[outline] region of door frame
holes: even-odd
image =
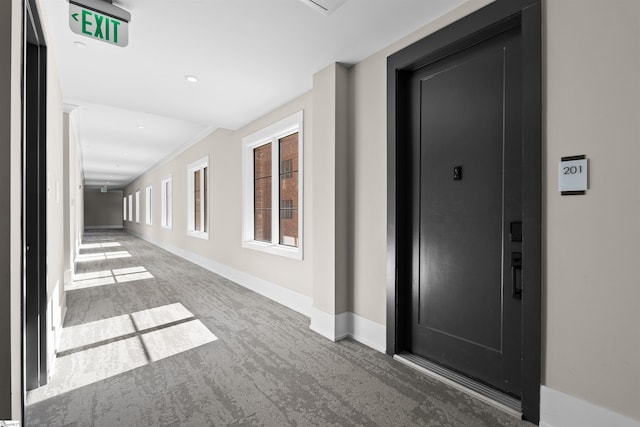
[[[403,49],[389,57],[387,64],[387,354],[394,355],[404,351],[407,341],[402,328],[405,314],[409,312],[404,295],[411,290],[411,255],[414,250],[412,238],[411,198],[413,193],[411,182],[413,172],[410,167],[410,143],[407,124],[411,119],[406,96],[409,75],[415,70],[499,34],[509,27],[520,26],[522,47],[523,151],[523,234],[522,250],[526,258],[526,270],[523,274],[522,325],[522,417],[534,423],[539,423],[541,371],[541,349],[542,193],[542,53],[541,0],[497,0],[489,5]]]
[[[21,236],[22,256],[22,382],[23,393],[22,406],[24,420],[24,402],[27,391],[47,384],[48,379],[47,336],[48,327],[47,308],[47,143],[46,135],[47,123],[47,50],[42,25],[35,0],[25,0],[23,4],[22,123],[22,162],[21,166],[22,212]]]

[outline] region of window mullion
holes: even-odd
[[[279,184],[280,180],[279,171],[279,156],[280,158],[278,139],[274,138],[271,143],[272,149],[272,207],[272,245],[278,245],[279,243]]]
[[[247,233],[250,241],[255,241],[255,223],[256,219],[255,210],[255,179],[256,169],[254,157],[255,149],[257,147],[248,147],[247,152],[251,154],[247,156],[247,163],[250,164],[249,170],[252,172],[246,178],[250,184],[247,189],[249,195],[247,198],[247,208],[248,212],[246,213],[249,219],[248,224],[244,225],[247,229]]]
[[[206,203],[206,201],[204,197],[205,193],[204,188],[204,171],[205,167],[203,165],[200,170],[200,215],[201,221],[200,228],[202,228],[198,231],[204,232],[205,228],[204,221],[205,223],[204,208],[204,203]]]
[[[167,216],[166,214],[167,220],[167,228],[171,227],[172,223],[172,208],[171,210],[172,202],[172,188],[171,181],[168,180],[166,184],[167,188],[166,207]]]

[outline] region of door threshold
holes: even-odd
[[[518,419],[522,419],[521,401],[480,383],[434,363],[414,354],[404,352],[393,356],[394,359],[403,364],[463,392],[488,404]]]

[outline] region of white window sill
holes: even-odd
[[[254,241],[243,241],[243,247],[245,248],[259,251],[271,254],[285,257],[298,260],[303,260],[302,251],[299,247],[292,247],[281,245],[276,245],[264,242]]]
[[[188,231],[187,234],[188,236],[208,240],[209,238],[208,232],[192,231]]]

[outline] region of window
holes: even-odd
[[[188,165],[187,171],[187,204],[187,234],[193,236],[208,239],[208,156]]]
[[[123,198],[123,221],[126,221],[127,219],[127,198],[125,195]]]
[[[170,175],[162,179],[161,184],[161,226],[164,228],[172,228],[172,179],[171,175]]]
[[[135,194],[135,213],[136,223],[140,224],[140,190],[137,190]]]
[[[132,194],[129,194],[128,197],[128,218],[129,222],[132,222],[133,220],[133,209]]]
[[[244,138],[243,147],[243,246],[254,249],[298,259],[302,259],[302,206],[303,112],[301,111],[277,123]]]
[[[145,193],[146,205],[146,224],[148,225],[152,225],[152,187],[151,185],[146,187]]]

